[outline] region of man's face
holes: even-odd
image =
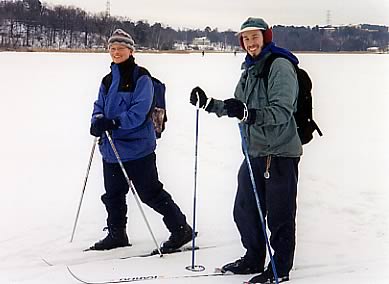
[[[264,44],[263,33],[259,30],[254,30],[252,31],[247,31],[242,33],[242,37],[244,46],[247,52],[253,57],[255,57],[259,55],[261,51]]]
[[[109,49],[109,52],[113,62],[116,64],[117,64],[121,63],[125,61],[132,55],[133,51],[127,47],[123,45],[119,44],[112,44]]]

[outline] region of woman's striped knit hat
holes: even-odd
[[[121,29],[116,29],[112,34],[108,41],[108,47],[109,49],[112,44],[118,44],[123,45],[127,47],[133,51],[135,50],[135,45],[134,41],[131,36],[128,33]]]

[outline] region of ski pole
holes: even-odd
[[[113,150],[116,157],[123,173],[129,187],[133,195],[139,209],[145,222],[150,233],[155,244],[160,257],[164,256],[163,255],[159,247],[154,234],[153,233],[150,225],[147,219],[141,204],[138,196],[130,180],[122,162],[118,152],[108,131],[105,131],[105,133]]]
[[[84,194],[86,187],[87,182],[90,170],[93,157],[98,140],[98,137],[95,137],[93,141],[93,143],[89,160],[87,168],[86,174],[83,185],[81,196],[76,214],[75,222],[74,223],[71,237],[70,242],[74,241],[73,240],[77,224],[82,203]]]
[[[195,240],[196,234],[195,230],[196,226],[196,211],[197,179],[197,167],[198,147],[199,117],[199,106],[197,106],[196,111],[196,115],[195,136],[195,151],[194,172],[194,190],[193,205],[193,209],[192,240],[192,262],[191,266],[187,266],[186,269],[191,271],[195,271],[197,272],[205,270],[205,267],[201,265],[195,265]]]
[[[266,242],[266,243],[270,257],[275,283],[278,284],[278,276],[276,270],[275,262],[272,254],[270,245],[266,230],[266,227],[264,217],[262,213],[260,202],[257,190],[253,172],[248,152],[248,148],[246,140],[246,136],[244,135],[243,128],[242,124],[239,124],[239,128],[242,141],[242,146],[247,164],[249,171],[253,191],[256,201],[261,223],[262,230],[264,234]]]

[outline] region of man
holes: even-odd
[[[295,227],[298,166],[299,160],[302,153],[302,146],[297,131],[296,123],[293,115],[297,107],[298,85],[297,76],[292,62],[298,64],[297,58],[288,51],[278,47],[272,42],[272,31],[264,20],[259,18],[248,18],[242,25],[238,35],[241,46],[247,53],[244,64],[244,70],[235,90],[234,97],[223,101],[208,97],[200,87],[193,88],[190,97],[190,102],[194,105],[198,104],[202,108],[219,116],[226,116],[239,118],[243,132],[243,139],[247,138],[247,146],[261,207],[262,213],[266,220],[271,234],[270,243],[274,251],[274,261],[280,282],[289,280],[289,273],[293,265],[295,246]],[[261,273],[250,280],[250,283],[272,283],[274,279],[271,263],[264,269],[266,254],[266,245],[264,233],[261,228],[261,222],[251,180],[247,162],[243,161],[238,174],[238,187],[234,207],[234,220],[241,236],[242,244],[246,250],[245,255],[236,261],[225,265],[222,270],[238,274],[246,274]],[[271,66],[268,78],[268,87],[266,88],[261,74],[266,60],[272,53],[278,54],[284,57],[275,59]]]
[[[186,218],[169,194],[163,188],[163,184],[159,181],[156,165],[156,157],[154,151],[156,147],[156,138],[153,123],[149,115],[153,104],[153,86],[149,72],[144,67],[139,67],[136,79],[134,73],[136,66],[133,54],[135,49],[132,37],[123,30],[119,29],[114,31],[108,42],[109,53],[112,59],[111,72],[103,78],[97,99],[94,104],[90,132],[92,136],[100,137],[100,149],[103,159],[103,168],[105,192],[101,197],[108,215],[107,220],[108,235],[103,239],[95,243],[91,248],[95,250],[107,250],[130,245],[126,234],[127,212],[126,195],[129,191],[129,187],[112,148],[104,132],[110,132],[125,169],[135,188],[142,202],[146,204],[162,215],[164,223],[171,234],[168,240],[161,245],[161,253],[168,253],[180,247],[192,239],[192,228],[186,223]]]

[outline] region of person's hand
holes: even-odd
[[[118,129],[118,128],[120,124],[119,120],[109,119],[108,119],[104,117],[98,117],[91,125],[90,130],[90,134],[96,137],[101,137],[102,135],[105,131],[114,130]]]
[[[206,106],[208,98],[207,97],[204,91],[199,87],[195,87],[191,92],[190,97],[190,103],[195,106],[199,103],[199,108],[203,108],[203,110]]]
[[[224,101],[224,109],[226,109],[228,117],[235,117],[241,120],[245,117],[245,109],[247,113],[247,108],[244,103],[241,102],[241,101],[234,98],[229,99],[225,100]]]

